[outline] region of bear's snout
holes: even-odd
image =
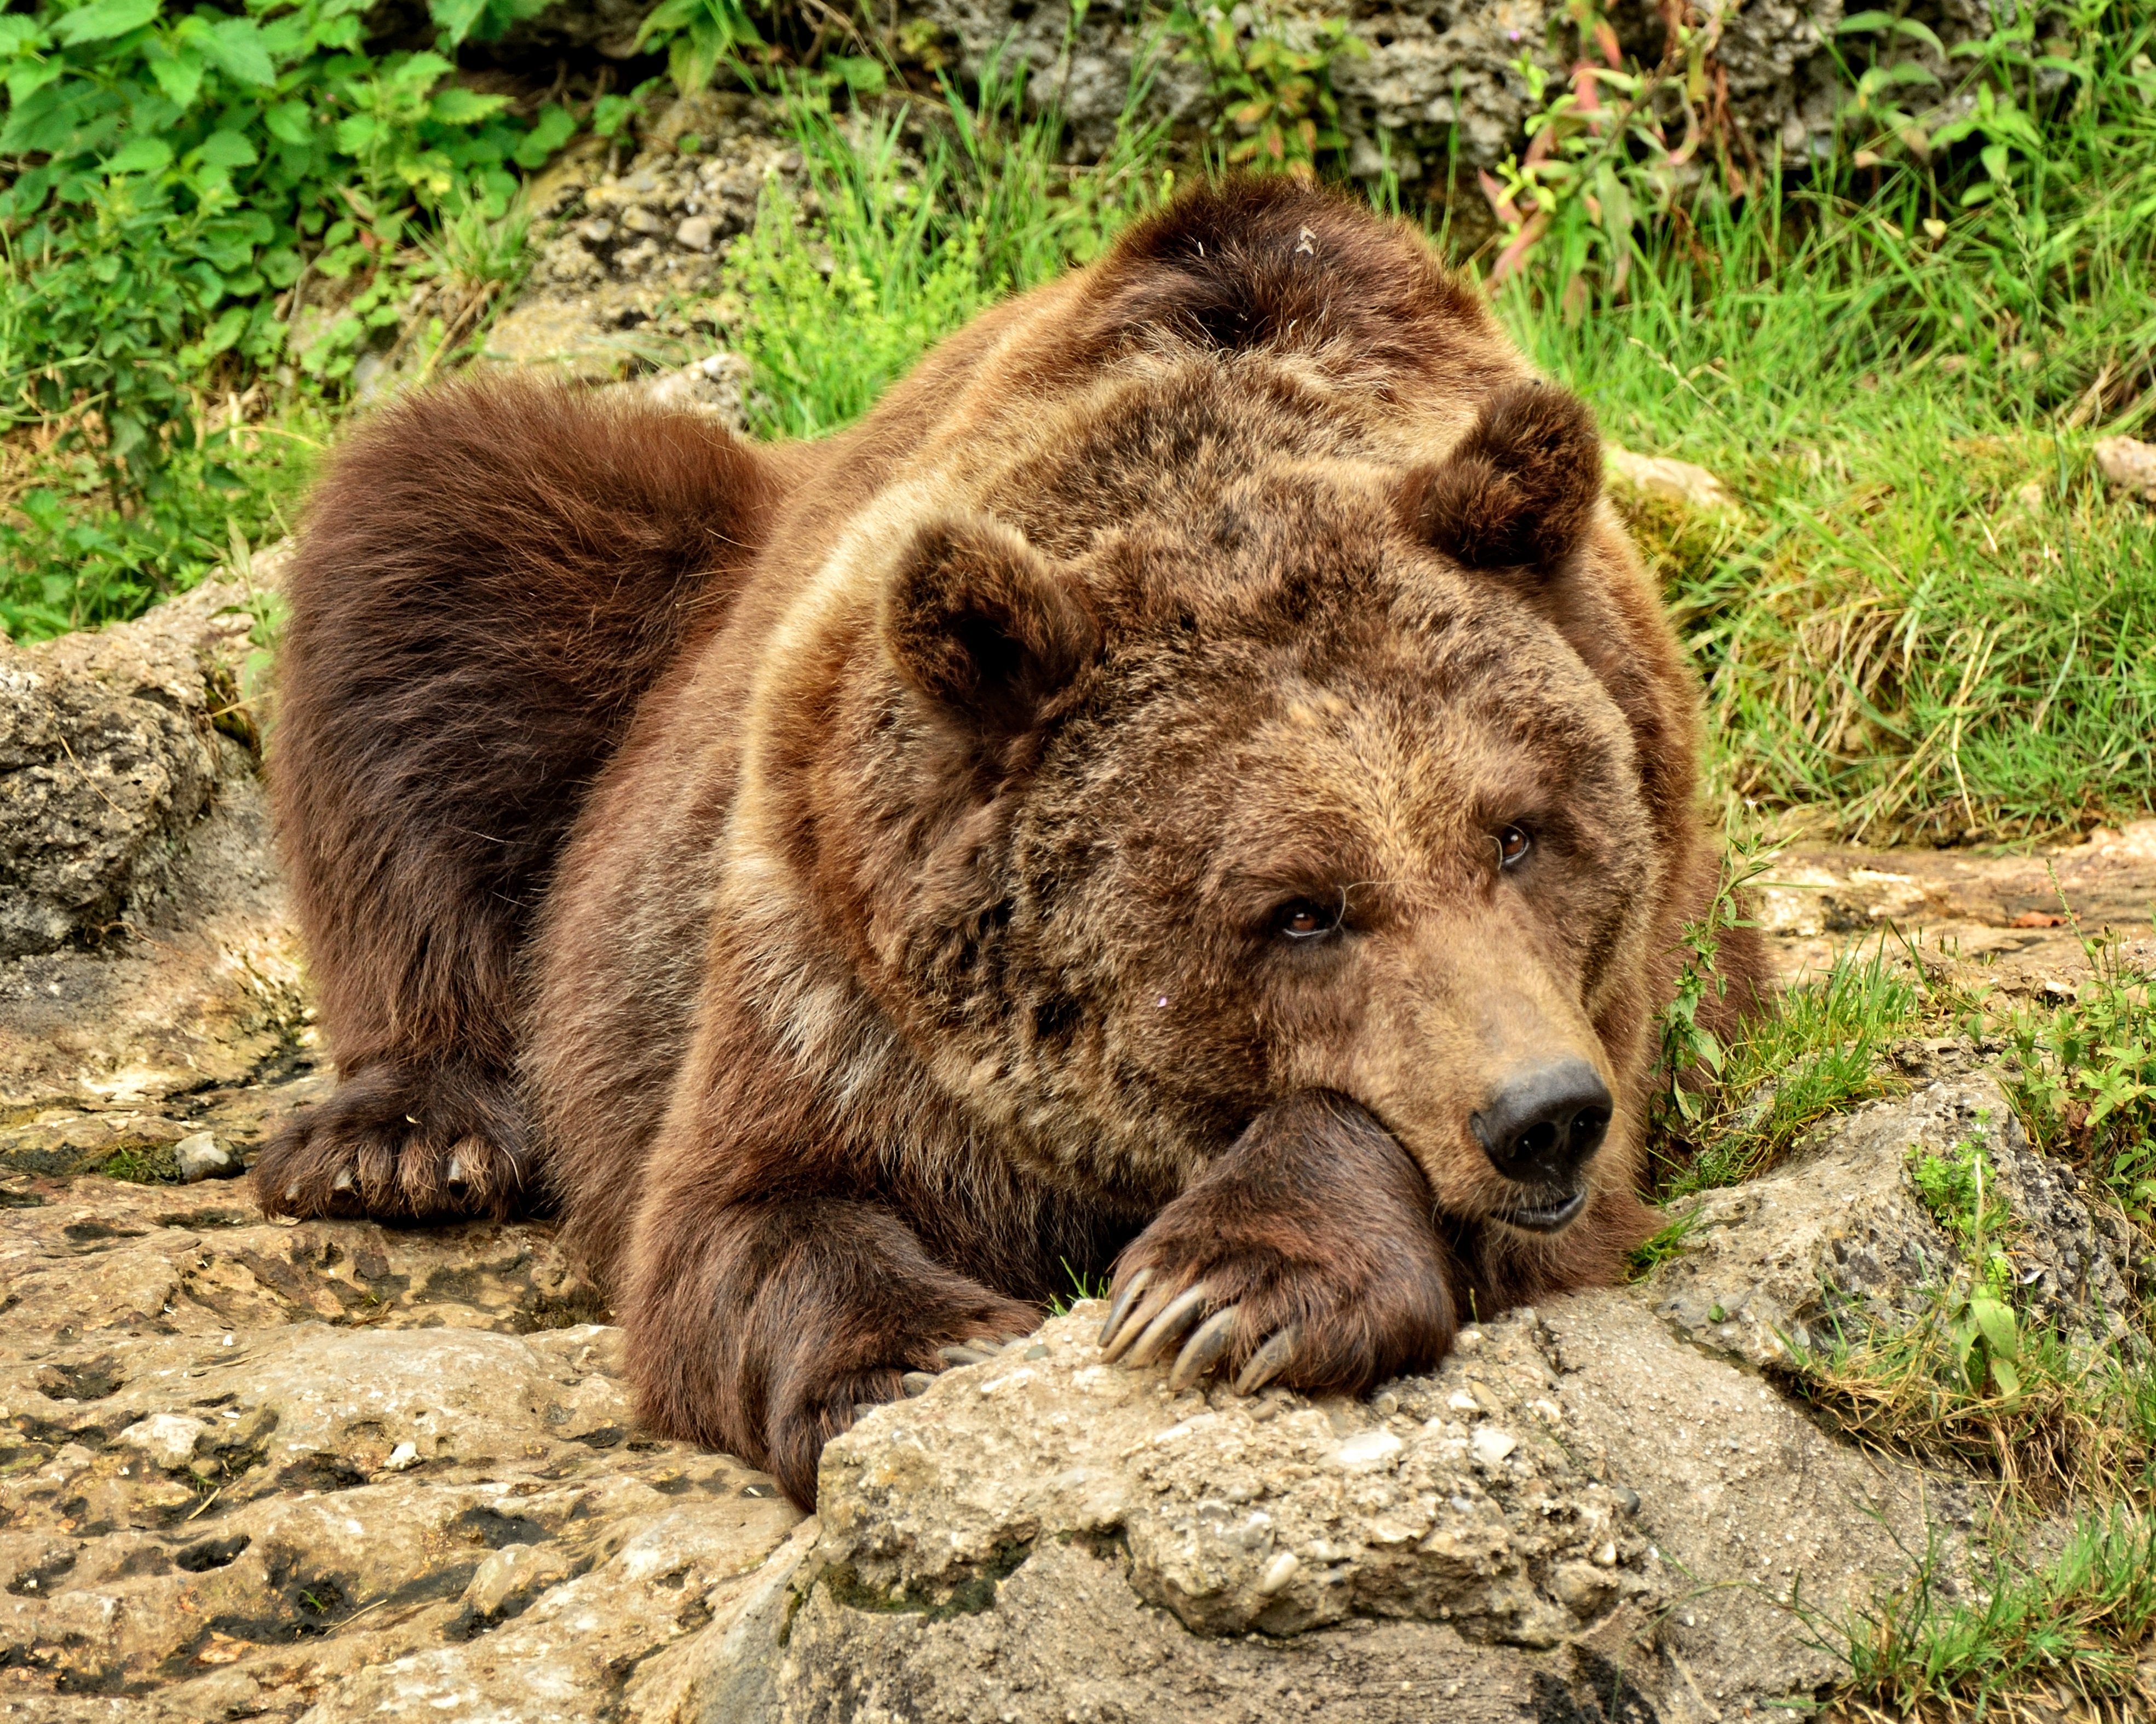
[[[1496,1084],[1487,1104],[1471,1116],[1471,1129],[1499,1173],[1522,1188],[1519,1206],[1501,1211],[1503,1220],[1532,1231],[1554,1231],[1572,1221],[1584,1208],[1588,1196],[1580,1170],[1602,1144],[1612,1117],[1613,1099],[1602,1079],[1588,1061],[1574,1057],[1516,1069]]]

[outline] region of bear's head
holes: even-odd
[[[1530,382],[1499,387],[1437,459],[1404,459],[1279,381],[1200,360],[1180,382],[1153,374],[954,510],[930,510],[891,552],[874,630],[890,680],[850,718],[846,860],[862,980],[950,1097],[1039,1174],[1137,1213],[1159,1204],[1264,1108],[1299,1090],[1337,1091],[1368,1108],[1425,1170],[1439,1210],[1534,1249],[1580,1215],[1596,1181],[1630,1180],[1642,1091],[1647,920],[1660,864],[1632,733],[1609,690],[1553,618],[1597,516],[1601,454],[1585,410],[1569,395]]]

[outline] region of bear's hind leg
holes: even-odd
[[[1218,1366],[1242,1393],[1273,1381],[1302,1390],[1359,1393],[1384,1378],[1434,1365],[1450,1348],[1456,1330],[1454,1260],[1433,1226],[1429,1189],[1421,1171],[1370,1114],[1344,1098],[1312,1092],[1291,1097],[1260,1114],[1226,1154],[1158,1215],[1118,1260],[1114,1301],[1101,1340],[1108,1358],[1139,1365],[1172,1360],[1171,1384],[1179,1389]]]
[[[294,1114],[278,1131],[254,1170],[259,1199],[268,1213],[301,1215],[370,1215],[385,1219],[424,1220],[483,1213],[498,1219],[526,1208],[533,1160],[524,1119],[509,1080],[469,1065],[381,1064],[350,1075],[326,1101]]]
[[[941,1370],[940,1349],[980,1338],[999,1342],[1037,1327],[1041,1314],[934,1261],[900,1215],[876,1203],[829,1197],[732,1203],[714,1213],[664,1191],[646,1204],[623,1316],[641,1418],[659,1433],[728,1450],[770,1471],[792,1501],[814,1511],[818,1462],[824,1444],[851,1426],[860,1407],[899,1398],[906,1372]]]

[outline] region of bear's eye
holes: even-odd
[[[1342,905],[1327,905],[1306,899],[1296,899],[1281,906],[1275,915],[1274,926],[1280,935],[1291,941],[1303,942],[1318,940],[1336,931],[1341,925]]]
[[[1525,858],[1532,848],[1532,840],[1528,832],[1517,825],[1507,825],[1496,834],[1501,867],[1511,868]]]

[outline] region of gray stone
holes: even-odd
[[[213,583],[135,622],[18,649],[0,639],[0,960],[53,951],[76,939],[99,940],[122,930],[141,902],[168,882],[177,841],[203,812],[228,766],[215,721],[237,695],[233,675],[254,619],[244,610],[244,593]]]
[[[236,1159],[219,1144],[213,1132],[199,1131],[182,1139],[172,1147],[177,1173],[182,1183],[193,1183],[205,1179],[232,1177],[243,1170]]]
[[[1449,163],[1487,167],[1523,145],[1530,102],[1517,63],[1528,59],[1553,74],[1565,69],[1551,38],[1571,41],[1565,8],[1552,0],[1381,0],[1351,9],[1348,33],[1361,49],[1340,52],[1329,66],[1353,172],[1373,177],[1388,162],[1405,182],[1441,178]],[[1027,99],[1036,108],[1058,105],[1071,122],[1078,153],[1097,156],[1111,141],[1132,89],[1133,66],[1154,65],[1144,115],[1186,127],[1213,122],[1215,109],[1206,76],[1162,35],[1158,13],[1094,7],[1066,37],[1067,13],[1019,0],[924,0],[909,16],[936,27],[968,77],[978,79],[991,64],[1028,67]],[[1828,145],[1844,95],[1830,52],[1846,9],[1842,0],[1760,0],[1747,6],[1707,8],[1720,19],[1712,58],[1727,80],[1739,154],[1797,160]],[[1245,41],[1260,30],[1307,49],[1332,13],[1293,4],[1260,8],[1245,3],[1228,9]],[[1650,67],[1661,59],[1666,33],[1654,8],[1631,3],[1610,9],[1626,51]],[[1948,47],[1993,28],[1983,0],[1948,0],[1927,15]],[[1667,117],[1680,136],[1684,119],[1674,110]]]
[[[1830,1123],[1781,1166],[1758,1180],[1701,1197],[1694,1225],[1645,1287],[1656,1312],[1688,1340],[1755,1365],[1786,1365],[1792,1349],[1819,1345],[1830,1321],[1846,1316],[1889,1322],[1904,1319],[1965,1273],[1964,1252],[1934,1221],[1912,1183],[1911,1151],[1945,1153],[1964,1143],[1981,1145],[2015,1224],[2002,1242],[2016,1268],[2020,1299],[2032,1316],[2095,1343],[2123,1344],[2138,1332],[2128,1323],[2156,1266],[2130,1224],[2108,1203],[2086,1193],[2071,1169],[2031,1150],[2011,1106],[1988,1071],[1947,1078]]]
[[[279,1225],[185,1193],[85,1178],[38,1192],[48,1202],[0,1211],[0,1285],[12,1305],[0,1361],[0,1426],[11,1449],[6,1517],[0,1524],[0,1658],[8,1716],[63,1716],[84,1690],[126,1690],[133,1719],[512,1719],[670,1716],[663,1693],[701,1629],[721,1630],[800,1518],[761,1476],[732,1460],[636,1434],[615,1330],[576,1321],[597,1305],[572,1280],[545,1226],[493,1224],[394,1232],[362,1223]]]

